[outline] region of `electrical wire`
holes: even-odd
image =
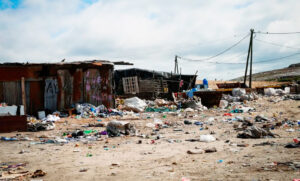
[[[253,62],[254,63],[263,63],[272,61],[277,60],[279,60],[295,56],[300,54],[300,52],[292,54],[282,57],[280,57],[268,59],[261,60]],[[214,61],[216,62],[204,62],[206,63],[221,64],[244,64],[246,63],[236,62],[218,62]]]
[[[255,38],[257,39],[253,39],[261,43],[264,43],[276,46],[281,47],[287,48],[300,50],[300,48],[296,47],[287,46],[278,44],[273,42],[270,42],[262,40]]]
[[[249,36],[251,34],[248,34],[245,36],[240,40],[239,41],[228,48],[215,55],[208,58],[198,60],[186,58],[179,56],[177,56],[178,58],[189,61],[204,61],[212,59],[217,57],[221,55],[230,50],[236,46]]]
[[[300,54],[300,52],[299,52],[292,54],[282,57],[267,59],[255,62],[253,63],[261,63],[273,61],[275,60],[279,60],[291,57],[295,56]]]
[[[264,32],[258,31],[253,33],[264,34],[300,34],[300,32],[275,32],[277,33],[269,32]]]

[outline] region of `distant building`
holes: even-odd
[[[172,99],[172,92],[179,92],[183,90],[191,89],[195,86],[196,76],[194,75],[185,75],[173,74],[166,72],[155,71],[142,69],[132,68],[133,69],[115,70],[114,74],[115,90],[116,96],[127,97],[137,96],[141,98],[148,99],[154,99],[158,97],[163,98],[167,98]]]

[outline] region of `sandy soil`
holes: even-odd
[[[285,144],[300,136],[299,127],[294,127],[295,132],[286,132],[290,127],[275,128],[272,132],[280,135],[280,138],[242,139],[236,137],[237,133],[234,129],[232,124],[221,122],[230,117],[222,117],[226,111],[221,111],[216,108],[196,114],[199,116],[187,120],[195,120],[206,121],[211,115],[217,120],[211,125],[204,125],[208,128],[201,131],[197,125],[184,125],[182,121],[187,119],[166,114],[167,118],[162,118],[163,113],[157,116],[161,119],[178,125],[174,127],[161,129],[158,134],[163,136],[152,144],[151,140],[155,135],[151,136],[152,129],[145,126],[148,121],[152,123],[154,119],[138,120],[130,120],[141,133],[150,135],[149,139],[133,136],[109,138],[103,136],[100,141],[93,141],[86,144],[81,142],[62,144],[46,144],[32,145],[30,141],[1,141],[0,148],[0,163],[7,162],[26,163],[23,169],[32,172],[38,169],[48,172],[45,176],[35,179],[50,180],[172,180],[182,180],[183,177],[192,180],[291,180],[300,177],[300,172],[287,166],[274,165],[274,162],[291,162],[300,161],[300,148],[289,149],[284,147]],[[255,107],[257,111],[253,113],[242,113],[233,115],[252,117],[262,114],[268,117],[276,116],[280,120],[286,118],[290,120],[300,120],[300,101],[287,100],[274,103],[267,101],[269,97],[247,103],[247,105]],[[80,120],[67,118],[56,124],[55,130],[38,132],[22,132],[21,134],[39,141],[38,136],[44,135],[49,137],[62,135],[66,130],[71,131],[77,128],[84,129],[104,130],[106,128],[83,128],[81,124],[95,121],[90,119]],[[219,140],[209,143],[184,141],[190,138],[198,138],[202,134],[208,134],[212,131],[216,132],[214,136]],[[202,148],[216,147],[218,151],[214,153],[192,154],[187,154],[187,150],[196,148]],[[272,146],[268,145],[253,147],[253,144],[260,143],[273,140],[276,144]],[[238,147],[235,143],[247,143],[249,147]],[[13,136],[18,133],[2,133],[0,136]],[[184,131],[173,131],[176,127]],[[87,153],[91,153],[93,157],[86,157]],[[80,172],[81,169],[87,169],[87,172]],[[77,148],[81,152],[74,152]],[[137,144],[140,139],[142,144]],[[106,145],[108,150],[103,149]],[[21,149],[25,152],[20,154]],[[225,142],[230,139],[230,143]],[[224,161],[219,164],[219,160]],[[106,118],[105,122],[110,121]],[[75,147],[76,143],[80,146]]]

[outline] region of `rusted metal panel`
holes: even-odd
[[[39,71],[43,70],[41,66],[25,67],[20,66],[18,67],[12,67],[0,66],[0,81],[17,81],[21,80],[21,77],[30,78],[35,78],[39,77]]]
[[[34,115],[36,115],[38,111],[43,110],[44,110],[44,82],[42,81],[32,81],[34,82],[30,82],[30,103],[28,107],[29,114]]]
[[[58,89],[57,80],[52,78],[49,78],[45,80],[44,97],[44,107],[46,110],[50,110],[52,112],[56,110],[57,110],[57,99]]]
[[[106,106],[107,107],[113,107],[114,103],[114,99],[112,91],[112,77],[113,69],[104,67],[103,69],[101,66],[101,69],[89,69],[85,72],[84,73],[84,102],[87,102],[97,106],[102,104]]]
[[[242,83],[236,82],[238,83],[218,83],[216,84],[219,89],[224,88],[224,89],[231,88],[243,88],[246,86],[244,85],[246,84]]]
[[[22,99],[21,82],[19,81],[11,81],[9,82],[3,82],[3,102],[4,102],[10,105],[22,105]]]
[[[26,116],[0,116],[0,131],[1,133],[17,131],[27,131],[27,120]]]
[[[74,81],[73,82],[73,99],[74,103],[82,102],[83,100],[83,76],[82,69],[76,69],[76,71],[73,76]]]
[[[84,81],[84,87],[85,91],[84,96],[85,101],[92,104],[97,106],[98,105],[102,104],[102,101],[103,95],[101,95],[101,87],[103,86],[100,74],[98,69],[89,69],[85,72]]]
[[[60,83],[58,96],[60,97],[59,101],[59,107],[61,110],[70,108],[70,107],[73,103],[73,78],[70,73],[69,70],[65,69],[61,70],[58,70],[57,73]]]
[[[56,97],[52,94],[48,94],[47,89],[49,88],[49,84],[45,82],[48,78],[57,79],[57,84],[60,91],[57,95],[57,102],[56,106],[61,110],[68,108],[73,104],[80,102],[85,102],[97,105],[103,104],[108,107],[112,107],[114,104],[113,85],[113,81],[112,77],[113,73],[113,63],[105,61],[88,61],[84,62],[75,62],[43,64],[30,64],[10,63],[0,64],[0,90],[0,100],[4,102],[11,103],[18,105],[22,104],[21,88],[11,88],[14,92],[10,91],[8,96],[5,96],[6,89],[11,89],[5,85],[7,82],[16,81],[20,82],[21,78],[25,77],[25,85],[26,103],[29,114],[36,114],[38,111],[48,109],[54,110],[55,101],[51,101]],[[89,76],[85,76],[87,72],[91,72]],[[7,98],[8,97],[12,100],[7,102]],[[47,105],[51,102],[50,106]]]
[[[25,81],[25,87],[26,101],[27,113],[29,113],[30,99],[30,81]]]
[[[3,82],[0,82],[0,103],[3,102],[4,102],[3,91]]]
[[[104,66],[100,68],[101,83],[102,85],[101,89],[102,95],[102,104],[106,106],[107,107],[114,107],[114,103],[113,86],[113,71],[114,73],[113,67],[109,66]]]

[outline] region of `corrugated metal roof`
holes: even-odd
[[[81,61],[65,62],[47,63],[32,63],[26,62],[27,63],[16,62],[8,62],[0,63],[0,66],[24,66],[41,65],[70,65],[74,65],[91,64],[101,66],[105,64],[106,65],[114,65],[114,63],[106,60],[84,60],[86,61]]]

